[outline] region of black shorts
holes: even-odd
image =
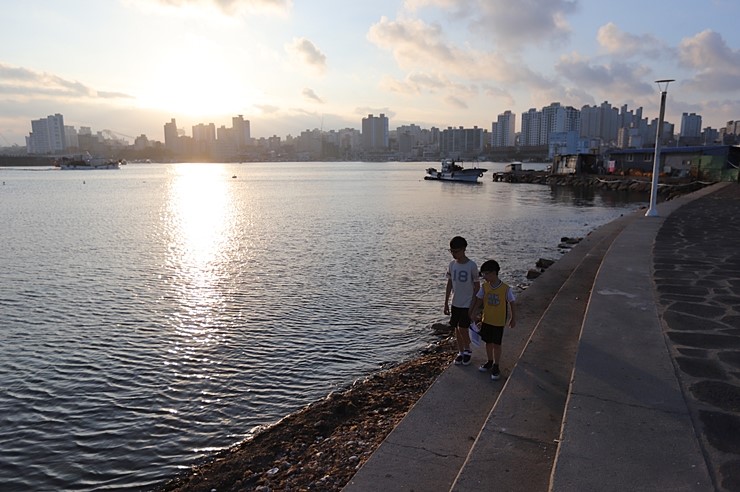
[[[492,343],[497,345],[501,345],[504,331],[504,327],[500,326],[495,326],[484,323],[481,323],[480,328],[480,335],[482,340],[487,343]]]
[[[470,324],[470,320],[468,312],[468,308],[464,308],[460,307],[452,306],[449,324],[454,328],[459,327],[468,328]]]

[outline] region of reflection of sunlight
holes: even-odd
[[[173,287],[182,310],[175,314],[173,320],[183,334],[198,343],[209,344],[217,342],[212,324],[214,313],[224,301],[218,283],[228,275],[224,265],[228,264],[225,257],[232,238],[232,194],[227,173],[223,166],[212,164],[185,164],[174,167],[175,176],[171,178],[168,196],[167,224],[170,241],[168,256],[168,265],[173,271]]]

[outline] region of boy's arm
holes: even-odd
[[[515,302],[513,301],[508,302],[508,303],[511,315],[509,322],[509,326],[513,329],[516,325],[516,321]]]
[[[479,308],[482,303],[482,299],[481,299],[476,296],[469,309],[469,310],[468,314],[471,321],[474,321]]]
[[[449,314],[450,312],[449,307],[449,303],[450,295],[452,291],[452,283],[451,278],[447,280],[445,296],[444,310],[444,314]]]

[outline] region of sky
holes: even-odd
[[[643,108],[643,117],[658,118],[661,88],[655,80],[675,79],[667,88],[666,119],[679,129],[682,112],[702,115],[702,125],[717,128],[740,118],[740,3],[736,0],[525,0],[64,0],[0,0],[0,145],[24,144],[33,120],[61,112],[67,125],[112,131],[130,141],[140,134],[163,142],[163,125],[173,117],[187,136],[199,122],[231,127],[231,118],[239,114],[250,120],[252,137],[299,135],[302,130],[360,128],[362,117],[385,113],[391,129],[413,123],[423,128],[478,127],[489,129],[500,113],[513,111],[519,132],[522,112],[556,103],[577,108],[609,102],[615,107]]]

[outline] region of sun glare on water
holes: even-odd
[[[167,256],[168,276],[182,309],[177,311],[175,323],[185,334],[208,338],[213,335],[208,322],[212,314],[228,301],[223,290],[223,281],[229,277],[229,252],[234,246],[234,224],[235,220],[231,179],[223,166],[215,164],[182,164],[173,167],[174,176],[170,182],[167,207],[163,217],[169,241]]]

